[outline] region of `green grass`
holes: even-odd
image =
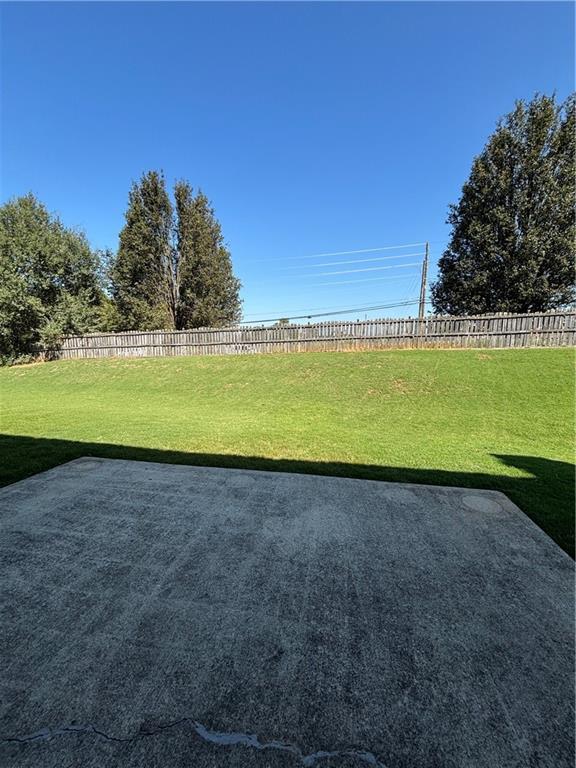
[[[574,552],[573,495],[573,351],[568,349],[522,350],[424,350],[167,359],[66,361],[0,369],[2,464],[0,482],[6,484],[81,455],[308,472],[388,480],[489,488],[503,491],[568,552]]]

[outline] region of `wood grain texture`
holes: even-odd
[[[182,331],[136,331],[116,333],[100,333],[65,338],[58,354],[62,359],[83,358],[250,354],[315,351],[344,351],[391,348],[435,347],[489,348],[540,347],[574,346],[576,342],[576,310],[529,314],[497,314],[462,317],[392,318],[357,321],[339,321],[271,327],[267,326],[241,326],[219,329],[205,328]]]

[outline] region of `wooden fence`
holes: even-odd
[[[242,326],[223,329],[197,329],[186,331],[170,331],[103,333],[65,338],[57,355],[62,358],[83,358],[244,354],[286,352],[379,349],[390,347],[456,347],[489,348],[573,346],[576,342],[576,311],[510,315],[502,314],[462,317],[445,317],[372,319],[363,321],[338,321],[299,325],[269,326]]]

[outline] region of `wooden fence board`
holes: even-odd
[[[574,346],[576,342],[576,310],[558,312],[507,315],[501,314],[463,317],[391,318],[357,321],[339,321],[281,326],[241,326],[221,329],[207,328],[182,331],[162,331],[89,334],[64,339],[57,356],[64,358],[140,357],[146,356],[257,354],[276,352],[324,351],[358,349],[377,349],[391,347],[481,347],[498,348],[517,347]]]

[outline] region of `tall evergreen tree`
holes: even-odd
[[[480,156],[476,158],[458,204],[451,206],[448,222],[452,225],[451,241],[439,262],[439,278],[432,287],[432,301],[436,312],[450,314],[541,311],[562,307],[574,301],[575,237],[575,99],[573,94],[563,105],[557,105],[554,97],[537,96],[529,103],[517,102],[514,111],[501,120]]]
[[[230,254],[224,243],[220,225],[206,196],[200,190],[194,197],[189,183],[181,181],[175,185],[176,214],[176,230],[175,237],[177,301],[176,324],[178,328],[209,326],[217,327],[232,324],[239,320],[241,307],[239,296],[240,282],[233,274]]]
[[[240,317],[239,280],[233,276],[230,254],[225,246],[220,226],[206,197],[201,191],[195,195],[186,181],[177,182],[174,188],[174,209],[166,192],[163,176],[155,172],[149,172],[131,189],[125,225],[120,237],[120,249],[110,271],[112,292],[120,319],[119,328],[149,330],[156,328],[189,328],[203,326],[222,326],[236,322]]]
[[[120,234],[118,254],[111,267],[110,276],[111,286],[119,317],[119,330],[149,330],[174,327],[174,315],[170,290],[172,269],[171,252],[172,208],[166,189],[163,176],[153,170],[143,175],[141,181],[132,185],[129,195],[128,208],[125,215],[126,223]]]

